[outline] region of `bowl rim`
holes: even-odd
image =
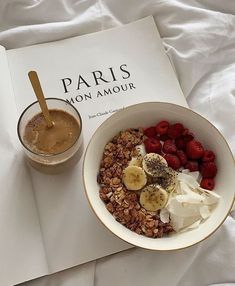
[[[219,225],[212,231],[206,236],[198,241],[186,246],[178,248],[164,249],[156,249],[147,247],[139,246],[129,242],[119,235],[113,232],[100,218],[93,206],[90,200],[85,182],[85,178],[84,171],[86,159],[88,151],[93,139],[96,135],[103,127],[109,119],[122,113],[127,111],[125,110],[131,109],[144,104],[154,104],[171,105],[175,107],[183,109],[193,113],[197,116],[201,117],[202,119],[207,121],[211,127],[215,129],[221,137],[228,149],[233,161],[235,167],[235,158],[229,146],[227,141],[221,132],[206,118],[188,107],[187,107],[173,103],[166,102],[162,101],[152,101],[148,102],[143,102],[131,105],[128,106],[121,110],[119,110],[103,121],[95,131],[92,135],[86,148],[83,159],[82,169],[83,187],[84,185],[85,194],[91,208],[99,220],[105,227],[107,229],[113,234],[119,238],[123,241],[135,247],[138,247],[146,250],[159,251],[173,251],[185,249],[193,246],[202,242],[208,238],[216,232],[221,226],[229,215],[235,202],[235,192],[230,206],[226,214]]]

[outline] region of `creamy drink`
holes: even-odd
[[[50,99],[53,100],[58,101],[55,107],[58,107],[58,103],[59,101],[60,108],[50,108],[53,105],[49,98],[46,103],[49,105],[49,110],[50,117],[53,123],[53,126],[49,128],[43,115],[40,111],[30,117],[30,115],[27,116],[28,120],[24,118],[27,112],[33,105],[29,107],[25,110],[20,119],[18,125],[18,132],[21,141],[26,150],[27,159],[32,166],[41,172],[53,174],[54,173],[60,173],[76,163],[81,156],[82,152],[82,141],[81,134],[82,124],[80,116],[76,109],[73,106],[62,100],[56,99]]]
[[[33,151],[39,154],[41,153],[51,155],[60,153],[65,151],[69,149],[76,141],[79,135],[80,131],[80,126],[77,120],[73,116],[66,112],[62,110],[58,110],[54,109],[49,111],[51,120],[53,121],[53,127],[49,128],[48,129],[47,124],[42,113],[35,115],[28,123],[25,128],[25,131],[23,139],[26,145]]]

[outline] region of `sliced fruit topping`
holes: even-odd
[[[178,150],[177,149],[176,154],[180,161],[182,166],[184,166],[187,162],[187,157],[184,151],[182,150]]]
[[[180,149],[184,150],[186,147],[187,142],[185,141],[183,136],[181,136],[175,139],[175,143],[177,148]]]
[[[170,137],[166,134],[162,134],[164,135],[160,135],[159,138],[160,141],[165,141],[170,139]]]
[[[185,166],[186,169],[189,169],[190,172],[194,172],[199,170],[199,166],[197,161],[188,161],[186,165]]]
[[[144,142],[144,143],[146,150],[147,153],[160,153],[162,148],[162,146],[160,140],[153,138],[147,138]]]
[[[202,145],[199,141],[193,140],[192,140],[188,142],[186,148],[186,153],[188,157],[188,158],[192,159],[196,160],[194,159],[199,159],[203,157],[204,153],[204,149]]]
[[[170,154],[166,154],[164,157],[164,158],[167,162],[169,167],[170,167],[175,170],[179,169],[181,167],[181,163],[179,159],[176,155]]]
[[[123,182],[127,189],[130,190],[137,191],[141,189],[145,186],[147,182],[147,178],[145,173],[143,169],[137,166],[129,166],[125,168],[123,172]]]
[[[213,162],[215,160],[215,156],[214,152],[209,150],[205,150],[204,154],[202,158],[202,161],[205,162]]]
[[[202,187],[203,189],[212,190],[213,190],[215,186],[215,182],[213,178],[204,178],[201,180],[200,187]]]
[[[176,146],[174,142],[175,141],[170,140],[166,140],[163,145],[163,149],[162,149],[164,153],[167,153],[172,154],[176,152],[177,150]]]
[[[165,159],[160,155],[155,153],[149,153],[145,155],[143,159],[143,167],[144,171],[150,176],[153,177],[160,177],[165,171],[166,166],[167,168],[167,163]]]
[[[133,157],[129,163],[128,165],[131,166],[135,166],[142,167],[142,163],[143,157],[139,156],[135,157]]]
[[[156,133],[160,135],[162,135],[166,134],[169,127],[169,122],[165,121],[162,121],[158,123],[155,128],[156,129]]]
[[[178,173],[171,168],[170,167],[166,167],[164,171],[162,172],[162,176],[155,179],[154,182],[161,186],[163,188],[169,193],[176,189],[178,180],[177,181],[178,175]]]
[[[217,168],[214,162],[205,162],[203,163],[202,164],[200,169],[201,173],[201,174],[203,178],[214,178],[216,176],[217,172]]]
[[[152,138],[153,137],[157,134],[156,133],[155,127],[151,127],[147,128],[144,130],[144,134],[148,137]]]
[[[182,134],[183,136],[183,138],[186,143],[194,139],[194,134],[193,133],[188,130],[190,129],[185,128]]]
[[[184,130],[184,126],[180,123],[176,123],[172,125],[168,128],[167,134],[170,138],[175,139],[179,137],[183,132]]]
[[[149,211],[156,211],[163,208],[166,204],[168,199],[168,195],[166,191],[158,185],[149,185],[143,189],[140,195],[140,203],[142,207]]]

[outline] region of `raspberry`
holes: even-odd
[[[194,139],[194,135],[191,133],[184,135],[184,140],[186,143]]]
[[[186,146],[187,142],[185,141],[183,136],[181,136],[175,139],[175,143],[177,148],[180,149],[184,150]]]
[[[183,132],[184,131],[184,127],[181,123],[177,123],[172,125],[168,128],[167,134],[170,138],[175,139],[180,136]]]
[[[168,164],[168,166],[175,170],[179,169],[181,166],[180,160],[179,159],[176,155],[170,154],[166,154],[164,157]]]
[[[185,142],[188,142],[194,139],[194,134],[193,133],[188,130],[190,129],[185,128],[182,134]]]
[[[215,186],[215,183],[213,178],[203,178],[201,181],[200,186],[205,189],[209,190],[213,190]]]
[[[164,153],[168,153],[171,154],[176,152],[177,150],[175,143],[171,140],[166,140],[163,145],[163,151]]]
[[[148,127],[150,128],[146,128],[144,131],[144,134],[148,137],[154,137],[156,134],[155,127]]]
[[[163,134],[159,136],[160,141],[165,141],[170,139],[170,138],[167,134]]]
[[[201,174],[203,178],[214,178],[216,176],[217,172],[217,168],[214,162],[205,162],[203,163],[202,164],[200,169],[201,173]]]
[[[188,158],[193,159],[201,159],[199,158],[203,157],[204,153],[204,149],[201,143],[197,141],[193,140],[192,140],[188,142],[186,146],[186,153],[188,157]]]
[[[199,170],[199,166],[197,161],[188,161],[186,165],[185,164],[185,168],[190,170],[190,172],[198,171]]]
[[[169,123],[166,121],[162,121],[158,123],[155,128],[157,133],[160,135],[166,134],[169,127]]]
[[[213,162],[215,159],[215,155],[212,151],[208,150],[205,150],[202,160],[204,162]]]
[[[162,147],[161,143],[158,139],[152,138],[147,138],[144,142],[147,154],[148,153],[159,153],[160,155]]]
[[[187,163],[187,157],[184,151],[180,150],[178,150],[177,149],[176,154],[180,161],[183,166]]]

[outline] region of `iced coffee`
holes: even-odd
[[[18,125],[18,132],[20,140],[24,147],[26,152],[26,157],[29,163],[36,169],[45,173],[54,174],[59,173],[71,167],[78,161],[82,154],[82,123],[81,118],[77,110],[70,104],[63,100],[57,99],[47,99],[47,103],[49,110],[50,117],[53,123],[53,127],[48,127],[44,117],[37,102],[34,103],[25,110],[21,116]]]

